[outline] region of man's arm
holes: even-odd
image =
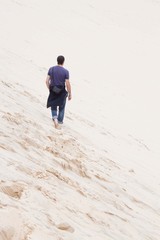
[[[71,100],[72,97],[71,92],[71,85],[69,79],[67,79],[66,82],[66,86],[68,93],[68,100]]]
[[[47,75],[46,82],[47,87],[49,90],[50,82],[50,77],[51,76]]]

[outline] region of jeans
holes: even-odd
[[[58,123],[61,124],[63,124],[64,114],[65,112],[66,98],[63,104],[64,105],[58,106],[52,106],[51,109],[52,119],[58,119]]]

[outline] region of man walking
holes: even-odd
[[[71,92],[71,87],[69,79],[69,71],[63,67],[65,59],[64,56],[58,56],[57,59],[57,65],[50,68],[46,79],[46,83],[47,87],[49,90],[49,94],[47,102],[47,108],[51,107],[51,110],[52,118],[54,122],[55,128],[58,128],[59,124],[63,124],[65,110],[66,100],[67,96],[70,101],[72,97]]]

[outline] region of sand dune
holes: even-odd
[[[151,185],[146,185],[144,179],[139,179],[135,169],[130,169],[113,159],[109,158],[109,154],[97,148],[86,138],[81,134],[71,129],[67,124],[60,130],[54,129],[52,121],[47,116],[44,108],[40,113],[41,102],[32,95],[22,84],[19,90],[16,87],[17,83],[14,83],[10,86],[7,82],[1,81],[2,91],[1,98],[5,100],[5,104],[13,107],[8,109],[4,106],[1,112],[1,118],[3,125],[1,125],[1,160],[0,205],[1,239],[77,239],[81,238],[88,239],[159,239],[160,214],[159,209],[159,192],[154,190]],[[76,124],[86,124],[87,128],[95,129],[95,126],[84,119],[78,118]],[[45,119],[46,122],[42,121],[37,121],[31,113],[33,109],[38,114],[37,118]],[[68,114],[65,121],[72,122],[72,117]],[[146,155],[149,150],[140,145]],[[19,97],[23,105],[17,105]],[[103,136],[108,137],[108,133],[104,131]],[[32,110],[29,106],[33,106]],[[157,191],[159,187],[157,184]]]
[[[1,139],[0,146],[0,240],[81,240],[160,240],[160,179],[159,175],[160,167],[158,150],[153,150],[153,145],[148,141],[137,137],[138,128],[135,123],[143,114],[138,116],[142,101],[136,100],[137,114],[134,118],[130,113],[129,107],[133,107],[127,94],[130,89],[127,83],[128,76],[119,77],[123,69],[112,55],[120,57],[121,50],[123,49],[125,63],[130,67],[125,57],[136,53],[138,44],[143,45],[143,40],[130,48],[132,40],[138,39],[140,33],[147,37],[152,30],[155,38],[157,26],[155,16],[158,18],[159,1],[137,1],[128,3],[124,0],[121,5],[117,0],[112,3],[103,1],[101,6],[98,1],[84,1],[76,3],[71,0],[67,3],[54,1],[15,1],[7,0],[1,2],[0,17],[1,23],[0,40],[0,83],[1,87],[0,132]],[[65,124],[60,130],[54,128],[50,115],[50,110],[46,109],[46,101],[48,94],[44,81],[47,73],[47,68],[61,50],[68,58],[68,65],[72,70],[73,102],[67,102]],[[96,60],[105,58],[97,46],[106,47],[106,40],[112,50],[107,49],[111,62],[107,60],[107,66],[110,66],[107,77],[108,81],[100,82],[104,86],[102,94],[97,91],[97,76],[104,77],[106,66],[102,64],[102,73]],[[128,46],[119,45],[128,33],[137,33],[135,39],[128,36]],[[149,8],[152,13],[147,28],[141,18],[146,19]],[[133,128],[129,131],[130,124],[129,120],[121,124],[125,117],[132,118]],[[156,122],[150,122],[150,131],[158,130]],[[81,45],[85,46],[87,54],[85,60]],[[128,87],[124,95],[122,90],[124,85]],[[118,40],[117,35],[120,30],[122,34]],[[121,80],[121,84],[116,81],[117,76]],[[137,5],[143,9],[142,14]],[[155,144],[158,138],[155,133]],[[54,34],[50,34],[52,27]],[[82,34],[87,37],[82,39]],[[76,63],[75,57],[79,56]],[[129,12],[126,16],[126,8]],[[105,28],[108,30],[105,36]],[[143,53],[139,58],[143,59]],[[132,133],[135,126],[135,134]],[[133,88],[134,83],[130,80]]]

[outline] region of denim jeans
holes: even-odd
[[[65,112],[66,98],[63,104],[64,105],[58,106],[52,106],[51,109],[52,119],[58,119],[58,123],[63,124],[64,114]]]

